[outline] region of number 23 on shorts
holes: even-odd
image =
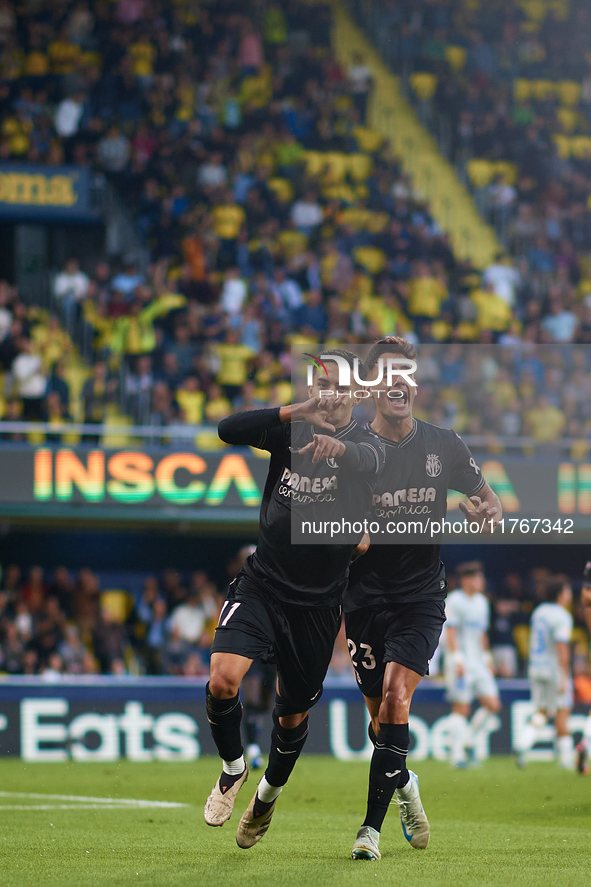
[[[357,652],[357,647],[353,640],[347,638],[347,643],[351,660],[356,669],[361,666],[368,670],[374,669],[376,666],[376,660],[372,653],[372,648],[369,644],[360,643],[360,652],[364,652],[359,661],[356,661],[355,656]]]

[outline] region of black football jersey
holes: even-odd
[[[352,420],[346,427],[337,429],[334,436],[346,444],[346,453],[340,457],[313,463],[309,454],[300,455],[298,451],[312,440],[315,429],[306,422],[280,423],[278,408],[238,414],[222,421],[219,427],[220,438],[229,443],[253,446],[271,452],[270,465],[261,503],[259,539],[256,550],[247,560],[243,569],[265,592],[285,602],[316,607],[331,607],[340,602],[345,589],[352,548],[361,538],[363,530],[326,545],[329,535],[310,535],[308,545],[302,535],[303,544],[293,544],[291,534],[297,520],[309,518],[317,527],[320,520],[330,521],[354,515],[360,520],[368,516],[374,484],[384,465],[384,450],[378,438]]]
[[[369,520],[379,525],[379,533],[370,533],[371,543],[367,553],[355,560],[350,569],[349,583],[344,602],[345,612],[376,604],[389,604],[393,601],[406,602],[433,597],[444,597],[446,592],[445,570],[440,558],[440,541],[430,541],[430,523],[444,520],[447,510],[447,490],[451,489],[470,496],[478,493],[486,483],[468,448],[456,433],[413,418],[413,429],[402,441],[393,442],[376,434],[386,450],[385,466],[375,486]],[[389,523],[395,527],[394,532],[386,531]]]

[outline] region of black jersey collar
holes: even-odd
[[[379,434],[372,428],[369,422],[366,427],[369,432],[376,436],[387,446],[397,449],[404,447],[416,436],[417,430],[417,421],[413,416],[413,426],[409,434],[400,441],[393,441]]]

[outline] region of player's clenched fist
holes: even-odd
[[[338,457],[344,453],[346,448],[344,443],[330,436],[321,434],[314,434],[311,442],[299,450],[299,455],[312,454],[311,462],[316,463],[325,459]]]

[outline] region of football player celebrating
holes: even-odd
[[[364,519],[370,505],[373,486],[383,466],[383,451],[378,440],[352,420],[353,398],[339,383],[338,363],[325,357],[326,374],[315,369],[308,402],[277,408],[236,414],[220,422],[219,437],[229,444],[249,445],[270,451],[271,457],[260,513],[259,544],[230,586],[213,642],[206,705],[212,734],[224,767],[206,802],[204,816],[208,826],[222,826],[231,816],[238,791],[248,777],[240,734],[242,707],[237,691],[254,660],[275,661],[279,674],[268,765],[251,802],[238,825],[237,844],[245,850],[261,840],[268,828],[278,797],[302,751],[308,732],[308,711],[319,699],[340,624],[341,602],[346,585],[350,558],[355,540],[334,544],[291,544],[292,511],[330,518],[353,513]],[[345,351],[333,351],[334,356],[344,356],[351,367],[355,356]]]
[[[417,776],[406,768],[409,741],[409,713],[412,696],[438,644],[445,617],[444,606],[447,584],[438,541],[425,545],[414,541],[421,535],[429,539],[431,522],[445,518],[448,488],[469,495],[474,510],[461,503],[463,512],[482,527],[491,527],[501,516],[501,503],[484,478],[465,444],[456,433],[418,420],[411,415],[416,388],[407,371],[390,380],[385,372],[380,383],[371,388],[377,415],[369,427],[385,447],[386,465],[376,485],[370,519],[381,526],[376,538],[381,543],[388,533],[412,521],[415,530],[402,538],[402,544],[370,544],[368,552],[353,562],[344,603],[346,633],[351,657],[371,718],[370,734],[375,746],[370,765],[367,813],[351,851],[353,859],[379,859],[379,833],[391,800],[395,794],[405,837],[414,848],[425,849],[429,839],[429,825],[420,800]],[[386,337],[372,347],[366,360],[364,379],[371,379],[380,358],[416,361],[415,347],[400,337]]]

